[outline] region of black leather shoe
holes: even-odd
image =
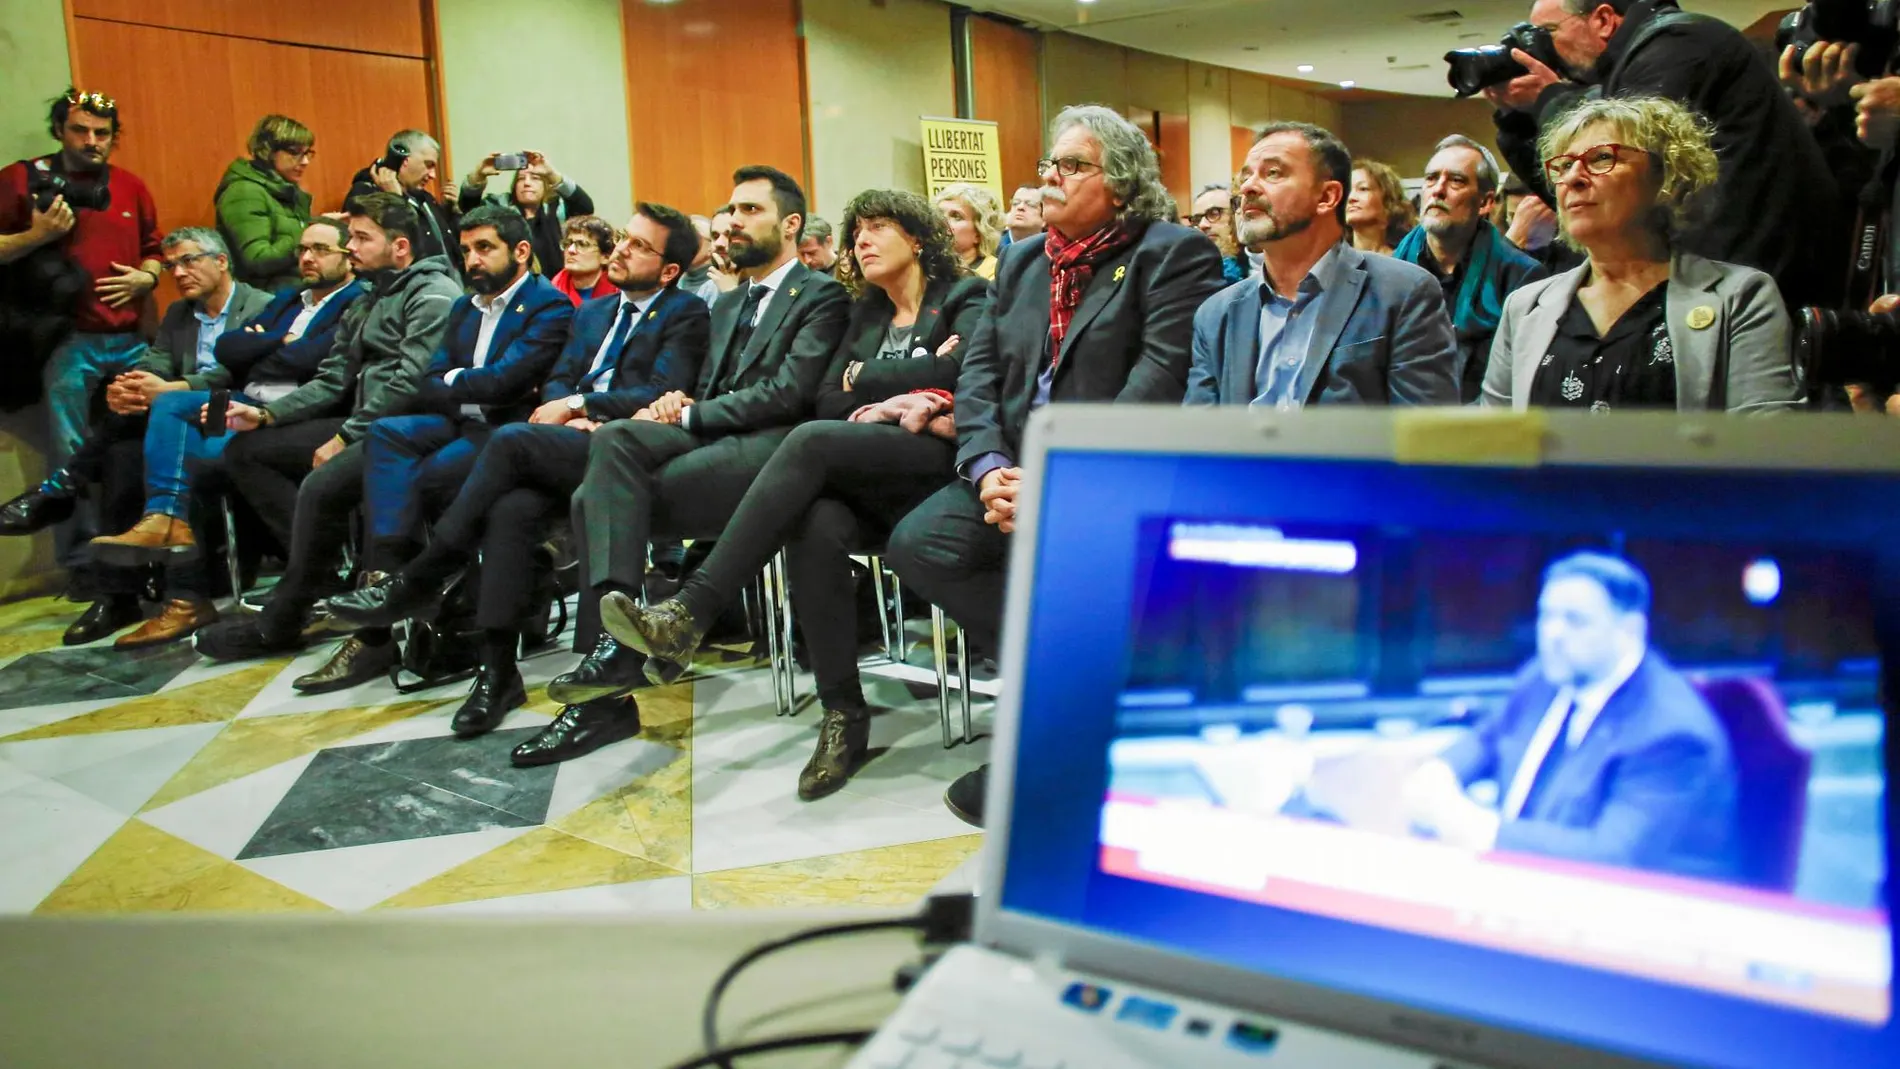
[[[379,583],[329,598],[323,605],[330,618],[340,624],[356,628],[385,628],[407,619],[433,619],[440,611],[443,599],[440,587],[416,583],[398,572]]]
[[[524,681],[513,665],[500,672],[485,669],[477,674],[472,691],[452,719],[452,728],[457,737],[466,739],[485,734],[495,729],[512,710],[526,704],[527,699]]]
[[[683,675],[702,642],[704,631],[681,601],[672,597],[650,608],[642,607],[638,602],[622,593],[611,592],[602,598],[600,608],[602,625],[616,640],[641,652],[646,658],[644,670],[647,680],[656,685],[670,684]]]
[[[344,640],[328,661],[316,671],[293,680],[292,687],[304,694],[323,694],[348,689],[387,675],[399,656],[398,646],[392,639],[375,646],[368,645],[359,637],[353,636]]]
[[[297,632],[279,633],[267,629],[265,613],[253,613],[228,618],[198,630],[192,636],[193,647],[200,654],[220,663],[261,658],[301,650],[303,643]]]
[[[967,823],[979,828],[984,827],[984,806],[987,789],[987,778],[988,766],[984,765],[954,781],[946,791],[944,799],[947,806],[955,816]]]
[[[821,726],[819,742],[811,758],[801,772],[798,782],[798,796],[805,801],[814,801],[834,793],[845,785],[867,750],[870,718],[868,709],[836,710],[826,708]]]
[[[557,677],[547,687],[549,699],[567,705],[582,705],[603,699],[619,697],[647,684],[643,669],[644,657],[636,650],[621,645],[610,635],[602,634],[592,652],[572,671]]]
[[[143,613],[136,598],[120,595],[109,595],[94,601],[81,616],[65,632],[62,639],[63,645],[72,646],[85,644],[104,638],[125,627],[143,621]]]
[[[62,522],[72,516],[76,508],[77,494],[73,492],[48,489],[45,482],[0,505],[0,536],[20,536],[29,535]]]
[[[637,702],[630,697],[615,697],[566,706],[550,726],[512,751],[511,762],[516,767],[532,767],[556,763],[579,757],[638,734],[640,725]]]

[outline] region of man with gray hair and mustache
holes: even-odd
[[[1194,311],[1222,285],[1219,252],[1204,236],[1173,221],[1176,210],[1161,181],[1156,153],[1139,129],[1111,109],[1090,105],[1067,108],[1052,123],[1049,156],[1038,163],[1046,233],[1012,243],[999,258],[991,310],[966,345],[955,397],[958,479],[919,506],[892,533],[886,559],[905,581],[956,620],[979,649],[995,650],[1002,617],[1004,567],[1016,511],[1023,429],[1031,411],[1053,402],[1179,403],[1186,392]],[[987,771],[981,768],[952,784],[945,801],[958,816],[980,826]]]
[[[1510,243],[1488,222],[1499,188],[1499,170],[1491,152],[1467,136],[1450,135],[1439,142],[1425,172],[1420,223],[1395,249],[1394,257],[1421,266],[1439,280],[1459,348],[1461,402],[1476,403],[1506,296],[1527,282],[1543,277],[1542,265]]]

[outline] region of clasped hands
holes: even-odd
[[[590,433],[603,424],[590,417],[584,409],[577,409],[569,406],[569,398],[563,397],[543,403],[530,414],[529,423],[542,425],[559,426]]]
[[[955,442],[954,400],[938,391],[919,391],[891,397],[877,403],[860,407],[849,418],[849,422],[873,424],[895,424],[912,434],[927,434]]]
[[[633,419],[677,425],[681,423],[685,409],[694,404],[694,400],[682,391],[672,391],[663,395],[647,407],[635,413]]]
[[[117,376],[107,385],[106,400],[109,410],[118,415],[135,415],[147,412],[155,398],[163,393],[184,389],[187,385],[181,381],[167,381],[152,373],[143,371],[128,371]]]
[[[997,468],[985,474],[979,483],[979,498],[985,508],[984,521],[1006,534],[1013,534],[1017,503],[1016,499],[1022,476],[1021,467]]]

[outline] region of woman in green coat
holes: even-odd
[[[231,249],[233,274],[240,280],[269,292],[298,285],[297,246],[310,217],[311,197],[298,184],[314,153],[314,134],[302,124],[286,116],[272,114],[261,119],[248,140],[250,158],[232,161],[219,184],[214,198],[218,228]]]

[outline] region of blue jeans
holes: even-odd
[[[64,466],[87,433],[92,399],[104,382],[134,366],[147,350],[147,343],[136,333],[102,334],[75,332],[52,353],[44,367],[43,378],[51,428],[48,450],[49,470]]]
[[[200,411],[210,400],[210,392],[185,390],[160,394],[151,405],[144,443],[144,457],[148,496],[145,511],[188,520],[190,475],[199,465],[222,454],[232,435],[208,437],[203,434],[200,422]],[[234,393],[231,400],[238,403],[255,404],[250,398]]]
[[[405,540],[419,540],[423,529],[425,501],[450,499],[470,470],[493,429],[482,420],[426,414],[388,417],[373,422],[365,438],[364,502],[368,532],[373,545]]]

